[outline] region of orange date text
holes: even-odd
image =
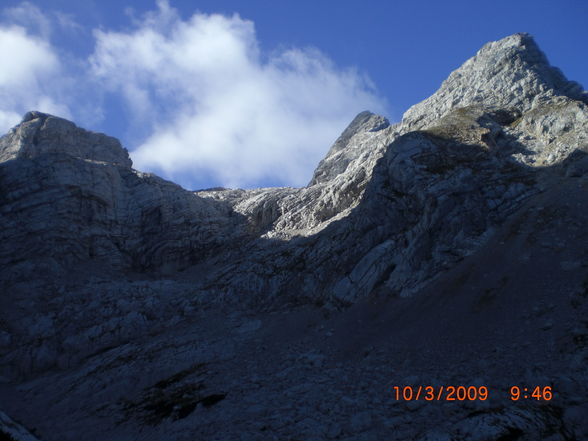
[[[398,401],[411,401],[415,400],[436,401],[484,401],[488,399],[489,392],[487,386],[440,386],[436,387],[432,386],[393,386],[393,396]]]

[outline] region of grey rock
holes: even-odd
[[[6,439],[11,439],[15,441],[40,441],[35,437],[24,427],[13,420],[7,415],[0,411],[0,435],[4,436],[9,436],[11,437]]]
[[[132,167],[132,162],[118,140],[103,134],[90,132],[79,128],[71,122],[61,118],[35,111],[31,111],[26,114],[20,124],[14,128],[6,135],[0,138],[0,162],[18,158],[32,159],[43,155],[61,153],[85,160],[100,163],[108,163],[128,167]]]
[[[390,124],[386,118],[367,111],[364,111],[357,115],[332,146],[326,156],[318,165],[308,186],[310,186],[327,181],[344,172],[348,166],[350,162],[357,158],[361,152],[357,147],[357,141],[352,143],[352,138],[356,138],[360,134],[365,133],[367,134],[381,131],[390,127]]]
[[[7,412],[38,430],[45,440],[81,439],[159,439],[422,439],[535,440],[547,433],[555,439],[585,436],[580,415],[586,382],[586,240],[588,114],[586,93],[550,64],[529,35],[518,34],[487,45],[448,78],[433,96],[409,110],[400,124],[390,125],[385,118],[364,111],[354,119],[318,166],[309,185],[303,188],[211,189],[192,192],[150,174],[134,171],[126,150],[113,138],[87,131],[54,116],[32,111],[0,141],[0,401]],[[392,402],[391,385],[487,385],[492,398],[482,403]],[[524,381],[553,385],[558,396],[556,406],[501,401],[511,385]]]
[[[9,346],[12,342],[12,338],[10,333],[0,330],[0,347],[5,347]]]
[[[372,423],[372,416],[370,412],[364,411],[365,412],[358,413],[352,416],[350,421],[351,429],[355,432],[362,432],[366,430],[371,427]]]
[[[454,108],[472,105],[483,105],[487,107],[506,108],[516,108],[523,112],[539,106],[558,96],[562,96],[586,103],[588,99],[586,92],[578,83],[567,80],[560,70],[550,65],[546,57],[529,34],[519,33],[494,42],[487,43],[478,53],[450,75],[434,95],[409,109],[403,116],[403,124],[408,125],[410,129],[421,128],[445,115]]]
[[[578,439],[583,439],[588,437],[588,423],[586,420],[585,416],[588,411],[588,405],[584,404],[583,405],[570,407],[565,412],[563,419],[565,424],[569,429],[572,434]]]

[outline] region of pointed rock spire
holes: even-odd
[[[349,163],[359,155],[360,151],[349,151],[348,147],[352,138],[358,134],[372,132],[377,132],[387,128],[391,125],[386,118],[367,111],[363,111],[358,114],[347,127],[331,147],[325,158],[320,162],[315,171],[309,185],[313,185],[318,183],[327,181],[345,171]]]

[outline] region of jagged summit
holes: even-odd
[[[373,132],[381,130],[389,126],[389,121],[384,117],[375,114],[369,111],[363,111],[358,114],[347,127],[336,141],[327,154],[329,156],[345,147],[352,136],[360,132]]]
[[[586,246],[588,242],[588,109],[585,93],[550,64],[529,35],[519,34],[488,44],[449,77],[436,94],[408,111],[397,126],[370,112],[361,112],[335,142],[307,187],[190,191],[155,176],[132,170],[127,153],[115,139],[86,131],[65,120],[33,111],[0,140],[0,433],[17,433],[12,419],[29,428],[43,441],[125,439],[274,439],[488,440],[587,439],[588,277]],[[435,403],[391,401],[392,385],[456,385],[484,385],[490,392],[488,401]],[[506,392],[514,385],[553,386],[553,402],[513,405]]]
[[[380,131],[390,127],[390,123],[385,117],[377,115],[368,111],[363,111],[356,116],[335,142],[328,152],[324,159],[320,162],[315,171],[309,185],[325,182],[345,171],[349,163],[358,157],[359,153],[358,149],[349,149],[350,141],[354,136],[363,133],[371,133]]]
[[[532,155],[517,159],[530,165],[535,164],[551,164],[562,160],[570,154],[574,146],[583,144],[585,140],[586,113],[583,106],[588,102],[588,95],[578,83],[568,80],[558,68],[552,66],[531,35],[526,33],[518,33],[485,45],[459,68],[450,74],[435,94],[410,108],[404,115],[401,123],[391,126],[385,118],[366,111],[358,114],[330,149],[315,171],[309,185],[321,184],[333,180],[345,172],[355,169],[349,165],[364,157],[368,148],[372,152],[370,158],[381,154],[381,144],[373,139],[385,140],[386,144],[397,134],[404,134],[412,131],[432,128],[437,125],[448,126],[449,120],[456,131],[469,131],[466,137],[473,135],[471,124],[478,125],[477,118],[487,112],[508,115],[511,123],[521,117],[519,127],[527,136],[531,135],[537,141],[528,143]],[[467,107],[476,107],[467,118],[464,113],[451,116],[452,111]],[[499,125],[493,128],[479,127],[480,132],[495,131]],[[559,137],[567,132],[567,138]],[[371,135],[379,131],[378,137]]]
[[[555,96],[562,96],[588,103],[588,95],[579,84],[573,81],[568,81],[559,69],[550,65],[545,55],[538,46],[531,35],[524,33],[518,33],[494,42],[489,42],[480,49],[475,56],[466,61],[460,68],[451,73],[435,94],[410,108],[403,116],[403,123],[411,129],[416,129],[424,127],[448,113],[451,109],[471,105],[482,105],[486,107],[511,107],[523,112],[535,107]]]
[[[64,154],[81,159],[109,163],[127,167],[132,167],[132,162],[127,151],[116,138],[99,133],[92,132],[78,127],[71,121],[45,113],[37,111],[29,111],[24,116],[21,122],[7,134],[0,138],[0,162],[18,158],[34,158],[43,154],[56,153]]]

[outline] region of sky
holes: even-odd
[[[366,109],[397,122],[408,108],[435,92],[446,77],[486,43],[519,32],[531,32],[551,63],[562,70],[567,77],[588,87],[588,4],[585,0],[535,1],[400,1],[372,0],[358,1],[181,0],[135,1],[92,0],[0,1],[0,133],[6,133],[28,110],[39,110],[72,120],[79,126],[118,137],[130,153],[135,169],[150,171],[190,189],[223,187],[304,186],[334,141],[356,114]]]

